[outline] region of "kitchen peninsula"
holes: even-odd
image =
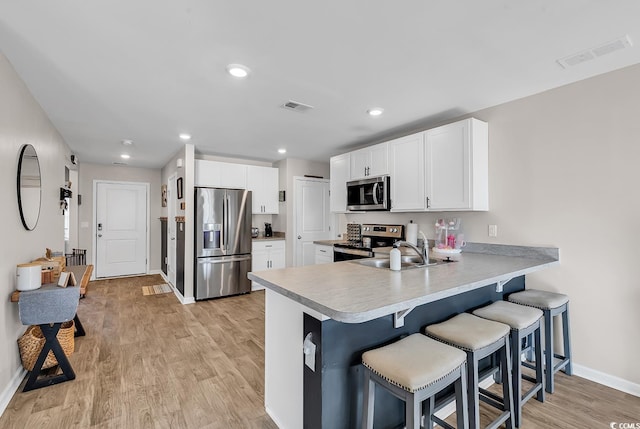
[[[249,278],[266,287],[265,312],[265,408],[281,429],[308,428],[340,428],[359,427],[362,390],[361,354],[365,351],[395,340],[404,335],[419,332],[428,324],[444,320],[456,314],[502,299],[505,294],[524,289],[527,274],[558,264],[558,249],[469,243],[458,261],[397,272],[363,265],[352,261],[249,273]],[[386,428],[402,423],[403,415],[402,402],[381,391],[376,397],[376,421]]]

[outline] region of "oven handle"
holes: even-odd
[[[372,252],[366,251],[365,250],[351,249],[338,247],[334,247],[334,252],[346,254],[359,256],[366,257],[373,257]]]
[[[375,205],[378,205],[379,203],[377,196],[379,184],[377,181],[376,183],[374,183],[372,192],[373,194],[373,198]]]

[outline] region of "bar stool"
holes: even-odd
[[[544,314],[541,310],[504,301],[499,301],[474,311],[473,314],[480,317],[509,325],[512,329],[510,334],[512,358],[512,379],[514,399],[515,427],[520,427],[522,411],[522,407],[534,394],[539,402],[544,402],[544,383],[541,344],[541,321]],[[521,357],[523,351],[522,344],[523,339],[528,338],[533,334],[535,338],[536,363],[535,368],[535,378],[522,374]],[[535,384],[527,392],[521,394],[522,378]]]
[[[461,351],[416,333],[389,345],[365,352],[362,357],[364,368],[364,391],[362,429],[373,429],[375,393],[376,384],[384,388],[392,394],[405,402],[406,429],[420,429],[423,411],[425,417],[424,428],[432,428],[436,394],[452,384],[455,390],[457,421],[457,429],[468,428],[466,396],[466,355]]]
[[[545,335],[545,388],[548,393],[554,393],[554,375],[557,371],[562,370],[568,375],[572,375],[571,358],[570,332],[569,325],[569,296],[562,294],[532,289],[510,294],[508,300],[514,303],[536,308],[542,310],[544,315]],[[554,353],[553,324],[553,318],[557,315],[562,315],[562,323],[564,356]],[[559,364],[554,364],[554,358],[560,359]]]
[[[480,400],[503,411],[488,427],[496,428],[505,422],[507,429],[513,428],[514,418],[511,376],[511,360],[509,336],[510,329],[507,325],[497,322],[488,320],[466,313],[462,313],[444,322],[432,325],[426,327],[425,331],[428,336],[456,347],[466,352],[467,360],[467,396],[470,428],[475,429],[480,427],[479,403]],[[479,381],[496,372],[492,368],[480,375],[478,361],[496,352],[499,354],[500,366],[503,376],[508,379],[503,384],[503,398],[483,389],[479,388]]]

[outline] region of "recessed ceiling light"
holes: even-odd
[[[384,111],[384,109],[380,108],[374,108],[367,110],[367,112],[370,116],[380,116]]]
[[[130,157],[130,155],[128,154],[122,154],[120,155],[122,159],[129,159]]]
[[[249,68],[241,64],[228,64],[227,69],[228,73],[235,77],[242,78],[247,77],[250,72]]]
[[[279,148],[281,149],[278,149],[278,153],[283,154],[287,152],[287,150],[283,148]]]
[[[133,143],[133,141],[129,139],[125,139],[121,141],[122,144],[126,146],[131,146]]]
[[[184,141],[187,141],[191,139],[191,135],[190,134],[182,133],[179,136],[180,139]]]

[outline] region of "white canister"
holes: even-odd
[[[40,264],[35,263],[17,264],[16,275],[16,289],[20,291],[28,291],[37,289],[41,287],[41,276],[42,268]]]

